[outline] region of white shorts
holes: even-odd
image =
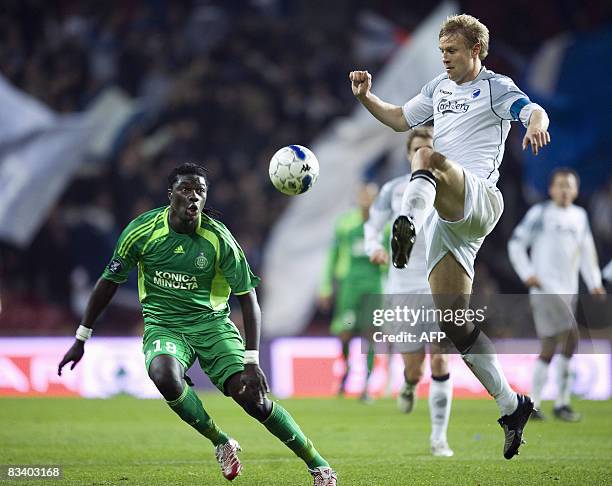
[[[429,275],[438,262],[450,251],[473,281],[474,275],[474,264],[477,253],[486,237],[494,228],[503,213],[504,205],[502,194],[496,187],[485,180],[475,176],[464,169],[465,192],[464,211],[464,217],[457,221],[447,221],[441,218],[436,211],[433,211],[424,226],[427,250],[427,271]]]
[[[393,343],[393,352],[398,353],[412,353],[422,350],[428,343],[422,339],[422,333],[438,332],[439,328],[435,316],[431,314],[427,314],[428,310],[433,310],[435,307],[429,286],[420,288],[415,287],[405,292],[385,295],[385,309],[394,310],[400,308],[399,320],[386,323],[381,329],[386,333],[397,335],[404,333],[405,340]],[[402,312],[405,308],[407,312],[414,311],[420,314],[407,314]]]
[[[530,293],[530,302],[532,309],[536,332],[539,338],[543,338],[552,337],[577,327],[575,313],[577,305],[577,296],[570,294],[562,294],[558,295],[550,294]]]

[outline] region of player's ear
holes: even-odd
[[[478,58],[481,50],[481,44],[478,42],[473,46],[472,51],[472,57],[477,58]]]
[[[172,190],[170,189],[169,188],[167,192],[168,196],[168,198],[171,202],[172,198]]]

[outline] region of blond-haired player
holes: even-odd
[[[512,121],[520,121],[528,128],[523,140],[523,149],[530,144],[535,154],[550,141],[546,111],[520,91],[511,79],[488,70],[482,64],[488,53],[489,31],[480,21],[470,15],[458,15],[447,18],[439,33],[439,46],[445,72],[426,84],[419,94],[400,106],[385,102],[371,92],[372,79],[368,71],[352,71],[349,76],[354,95],[378,120],[397,131],[404,131],[434,120],[434,147],[418,149],[412,162],[412,175],[403,197],[401,213],[393,224],[392,250],[393,264],[399,268],[406,267],[417,232],[424,228],[429,284],[438,308],[453,311],[467,309],[472,288],[475,257],[486,236],[493,230],[503,211],[503,198],[496,186],[505,143]],[[462,354],[463,359],[496,402],[502,415],[499,422],[505,432],[504,457],[509,459],[516,455],[522,442],[523,429],[533,409],[531,398],[514,393],[505,377],[490,341],[471,321],[462,326],[450,322],[441,324],[441,328]]]

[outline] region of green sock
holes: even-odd
[[[304,434],[291,416],[282,406],[273,401],[273,407],[270,416],[262,423],[267,429],[288,447],[312,469],[318,467],[329,467],[328,462],[320,456],[313,444]]]
[[[230,438],[218,428],[212,419],[205,410],[202,403],[196,393],[185,383],[185,388],[179,397],[172,401],[167,402],[171,409],[179,415],[181,419],[193,427],[201,434],[208,438],[215,446],[226,443]]]
[[[348,363],[350,341],[345,341],[347,342],[342,342],[342,354],[345,361],[346,362]]]
[[[375,351],[374,344],[370,341],[368,345],[367,360],[367,375],[369,379],[369,377],[372,371],[374,366],[375,356]]]

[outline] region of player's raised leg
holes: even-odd
[[[262,398],[246,391],[241,379],[241,373],[233,374],[226,382],[225,387],[227,393],[250,415],[260,422],[274,435],[305,462],[314,479],[314,486],[336,486],[336,474],[325,459],[318,453],[313,444],[306,436],[292,417],[278,402],[273,402],[266,397]]]
[[[464,173],[460,166],[448,159],[443,155],[427,147],[423,147],[417,151],[412,161],[412,175],[403,196],[400,216],[395,220],[392,231],[392,255],[393,265],[398,268],[404,268],[407,264],[416,235],[422,228],[434,205],[440,217],[448,221],[455,221],[463,218],[465,193],[464,182]]]
[[[433,456],[446,457],[453,456],[453,452],[448,445],[447,434],[451,408],[453,388],[448,365],[448,355],[443,353],[438,349],[434,350],[432,345],[430,357],[432,379],[429,392],[429,404],[431,423],[431,434],[430,439],[431,449]]]
[[[518,453],[518,449],[522,442],[523,429],[533,409],[533,403],[529,397],[519,395],[512,390],[497,359],[493,344],[473,323],[469,321],[457,326],[454,322],[441,323],[441,328],[460,352],[464,361],[488,392],[495,399],[502,416],[498,421],[504,430],[505,435],[504,456],[508,460]],[[463,267],[458,263],[453,254],[449,252],[439,261],[430,274],[429,280],[436,306],[441,309],[450,309],[454,312],[468,308],[472,285],[472,280]]]

